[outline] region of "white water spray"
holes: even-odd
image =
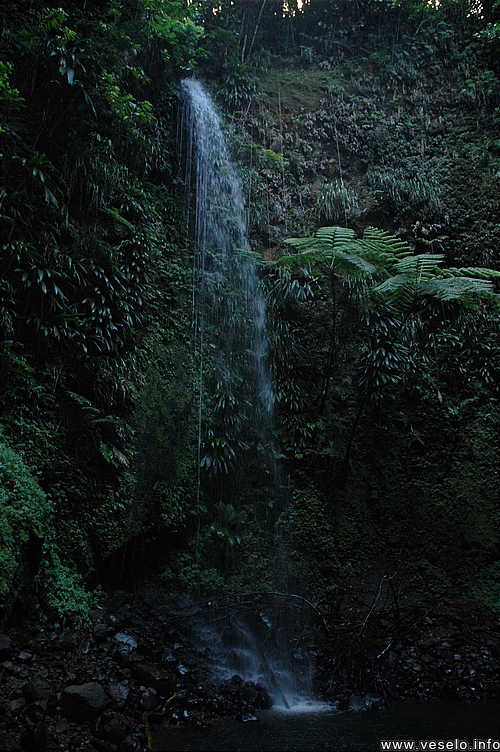
[[[267,462],[275,468],[270,447],[274,405],[274,395],[269,374],[266,367],[265,302],[247,238],[244,198],[240,182],[229,155],[221,121],[211,99],[196,79],[186,79],[180,83],[179,93],[182,104],[181,134],[187,134],[187,143],[183,146],[186,157],[186,186],[189,200],[194,176],[194,204],[196,252],[193,273],[193,324],[195,331],[195,346],[199,359],[198,409],[198,495],[202,458],[202,418],[207,352],[220,377],[234,390],[245,395],[240,401],[247,432],[240,442],[241,447],[252,429],[267,450]]]

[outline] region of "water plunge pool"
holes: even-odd
[[[484,701],[465,705],[460,703],[437,701],[418,702],[402,701],[385,708],[368,710],[363,712],[338,712],[322,703],[315,706],[301,706],[293,711],[281,709],[259,712],[257,720],[244,722],[232,719],[213,721],[208,729],[195,729],[183,727],[155,728],[152,734],[155,752],[213,751],[230,752],[320,752],[324,750],[339,752],[379,752],[381,740],[411,739],[416,740],[450,740],[467,741],[470,746],[475,739],[500,741],[500,701]]]

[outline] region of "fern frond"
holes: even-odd
[[[492,281],[487,280],[462,276],[455,276],[444,278],[432,279],[426,282],[422,287],[422,293],[424,294],[446,302],[458,301],[470,306],[476,302],[478,297],[483,298],[495,298]]]
[[[404,308],[409,307],[418,295],[418,287],[410,280],[406,274],[397,274],[370,288],[370,296],[378,301]]]
[[[377,272],[377,268],[373,263],[362,257],[338,250],[333,250],[325,254],[325,259],[335,260],[338,264],[341,270],[347,271],[353,274],[365,277],[371,277],[375,276]]]
[[[495,293],[493,282],[500,279],[500,271],[475,267],[443,269],[444,254],[414,254],[409,245],[404,241],[376,228],[366,228],[362,238],[357,238],[353,229],[334,226],[320,228],[313,237],[287,239],[286,244],[294,248],[297,253],[284,256],[278,264],[284,266],[315,264],[327,264],[341,276],[363,281],[367,288],[367,292],[372,299],[402,308],[412,306],[418,298],[433,297],[439,300],[460,302],[467,306],[474,305],[479,297],[500,302],[500,295]]]
[[[477,267],[464,267],[462,268],[448,268],[440,271],[440,275],[447,277],[461,277],[465,276],[479,279],[492,280],[500,278],[500,271],[487,268]]]
[[[405,274],[415,279],[425,279],[434,277],[439,269],[440,264],[444,261],[444,254],[420,254],[403,258],[393,265],[394,271],[398,274]]]
[[[311,240],[308,238],[301,239],[297,238],[290,238],[285,241],[287,244],[292,246],[297,249],[297,253],[286,252],[278,259],[275,261],[266,262],[271,266],[282,267],[290,267],[308,264],[307,254],[310,253],[316,254],[317,252],[311,248],[309,243],[305,242]]]
[[[331,227],[323,227],[318,229],[315,235],[316,240],[323,240],[334,246],[344,243],[351,243],[356,240],[356,235],[354,230],[347,228],[335,226]]]
[[[317,241],[314,237],[310,237],[298,238],[294,237],[292,238],[288,238],[284,241],[286,245],[292,246],[300,251],[306,249],[314,248],[317,247]]]
[[[374,253],[400,259],[413,254],[412,250],[406,242],[384,231],[371,227],[367,227],[363,234],[362,242],[366,247],[371,249]]]

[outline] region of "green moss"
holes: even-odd
[[[56,548],[53,543],[44,551],[45,555],[35,581],[39,592],[39,596],[44,612],[57,620],[68,618],[74,626],[80,626],[88,624],[90,607],[94,599],[93,595],[85,591],[83,578],[68,566],[62,562]]]
[[[135,483],[133,475],[127,472],[119,489],[115,492],[109,487],[107,495],[97,507],[92,510],[87,533],[97,554],[104,559],[140,532],[142,516],[142,511],[134,498],[134,489]],[[85,546],[85,541],[81,540],[81,545]]]
[[[23,595],[26,587],[25,577],[27,546],[37,539],[40,552],[40,562],[34,583],[39,603],[43,611],[58,619],[68,617],[77,626],[87,621],[91,596],[85,592],[82,579],[71,562],[79,557],[74,548],[78,543],[78,536],[71,536],[70,531],[63,534],[65,524],[58,525],[55,502],[40,487],[33,469],[29,468],[19,453],[12,449],[0,432],[0,605],[8,606],[18,595]],[[61,546],[74,554],[64,563]]]
[[[338,534],[327,498],[316,488],[310,485],[307,489],[296,491],[288,509],[280,518],[280,526],[283,534],[284,548],[288,551],[289,563],[289,575],[295,589],[304,587],[315,601],[326,601],[334,591],[342,567],[338,555]]]
[[[32,535],[41,540],[46,532],[52,512],[52,505],[48,497],[41,489],[33,472],[24,462],[21,456],[10,447],[0,432],[0,595],[7,595],[14,583],[18,570],[22,567],[23,547]]]
[[[337,79],[334,73],[318,69],[312,70],[273,70],[263,74],[259,78],[259,83],[263,92],[268,95],[270,103],[276,107],[280,103],[290,108],[295,112],[299,112],[303,108],[311,111],[317,107],[321,99],[325,98],[328,90],[336,85]]]

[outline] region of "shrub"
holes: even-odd
[[[40,567],[36,580],[41,598],[46,610],[50,615],[54,614],[55,618],[69,618],[75,626],[80,626],[89,622],[89,610],[93,598],[92,594],[85,591],[82,577],[73,571],[65,564],[61,560],[53,544],[50,544],[44,552],[44,559]]]
[[[388,210],[394,212],[417,211],[438,212],[442,210],[441,195],[441,188],[436,176],[432,174],[427,175],[419,171],[415,171],[413,175],[409,174],[408,168],[394,168],[388,169],[380,168],[369,172],[368,181],[382,206],[387,205]]]
[[[317,197],[316,204],[316,208],[319,218],[327,221],[342,222],[346,222],[359,214],[358,197],[356,191],[345,186],[344,183],[336,180],[334,183],[325,183]]]
[[[35,581],[42,609],[55,618],[69,617],[76,626],[87,622],[91,596],[84,591],[82,577],[61,560],[55,527],[54,502],[41,488],[32,470],[25,463],[21,455],[10,447],[0,431],[0,607],[11,603],[22,592],[28,542],[34,539],[39,541],[42,558]]]
[[[0,597],[8,594],[16,578],[16,573],[21,566],[23,545],[27,543],[31,536],[42,539],[51,513],[51,502],[42,490],[32,472],[25,464],[18,453],[9,447],[0,432]]]

